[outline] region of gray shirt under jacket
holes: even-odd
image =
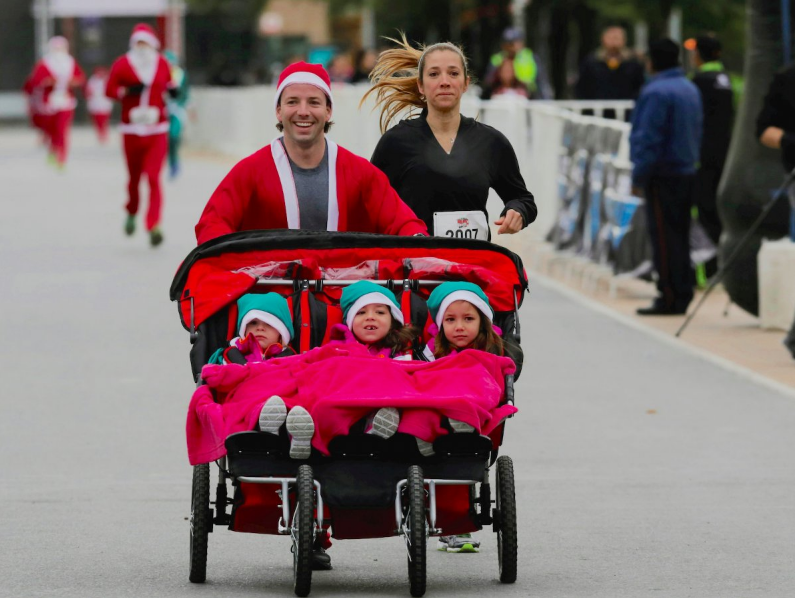
[[[300,230],[310,230],[323,231],[327,230],[328,220],[328,203],[329,185],[328,148],[327,141],[323,157],[317,167],[308,169],[300,168],[290,158],[290,164],[295,184],[299,207],[300,217]]]

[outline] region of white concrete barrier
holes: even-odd
[[[795,313],[795,278],[792,274],[795,270],[795,243],[788,239],[773,241],[763,241],[761,248],[757,256],[758,265],[759,299],[759,314],[760,326],[764,329],[771,329],[788,330],[792,324]]]

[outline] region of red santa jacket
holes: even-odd
[[[279,139],[242,160],[230,171],[211,196],[195,228],[197,240],[199,244],[222,235],[242,230],[287,228],[300,229],[300,211],[289,159]],[[383,173],[366,160],[328,140],[329,183],[328,231],[351,231],[401,235],[427,234],[427,227],[400,198]]]
[[[111,67],[106,87],[106,94],[109,98],[120,100],[122,108],[120,130],[125,134],[145,136],[168,132],[169,126],[164,95],[172,84],[170,68],[168,62],[158,54],[156,67],[145,71],[136,67],[127,53],[116,60]],[[128,93],[127,88],[140,85],[144,86],[142,93]]]
[[[76,100],[72,88],[82,86],[85,82],[85,75],[81,68],[71,56],[65,56],[63,60],[51,59],[46,57],[36,64],[31,74],[25,82],[22,90],[30,96],[33,111],[38,114],[54,114],[61,111],[74,110],[76,106]]]

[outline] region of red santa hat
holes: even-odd
[[[333,107],[333,98],[331,93],[330,84],[331,84],[329,75],[322,65],[318,64],[313,64],[300,61],[286,67],[282,72],[279,78],[275,99],[275,107],[279,106],[279,100],[284,89],[291,84],[310,84],[322,90],[328,98],[331,106]]]
[[[160,48],[160,42],[157,35],[154,30],[150,25],[144,23],[140,23],[134,26],[130,39],[130,47],[133,47],[137,42],[142,41],[148,44],[157,50]]]

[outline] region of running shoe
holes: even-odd
[[[480,542],[475,539],[469,534],[459,534],[461,535],[440,536],[437,549],[441,551],[456,553],[475,553],[479,552]]]
[[[124,231],[127,236],[131,236],[135,232],[136,226],[136,221],[134,215],[128,215],[125,220]]]
[[[311,441],[315,430],[315,426],[311,416],[307,410],[300,406],[296,406],[291,409],[286,418],[286,429],[291,438],[290,451],[290,457],[294,459],[307,459],[311,453]]]
[[[263,404],[259,418],[259,427],[260,431],[276,435],[279,435],[279,430],[285,423],[287,415],[287,409],[285,403],[281,397],[274,395]]]
[[[400,420],[399,411],[395,408],[381,408],[369,416],[365,428],[365,433],[375,435],[387,439],[394,435],[397,430]]]
[[[420,438],[416,437],[415,439],[417,444],[418,449],[421,455],[425,457],[429,457],[434,455],[435,453],[432,443],[426,441]]]
[[[150,242],[153,247],[160,245],[163,241],[163,235],[159,228],[160,227],[154,227],[150,232]]]
[[[475,428],[471,425],[461,421],[453,419],[448,419],[451,428],[454,433],[470,433],[475,431]]]

